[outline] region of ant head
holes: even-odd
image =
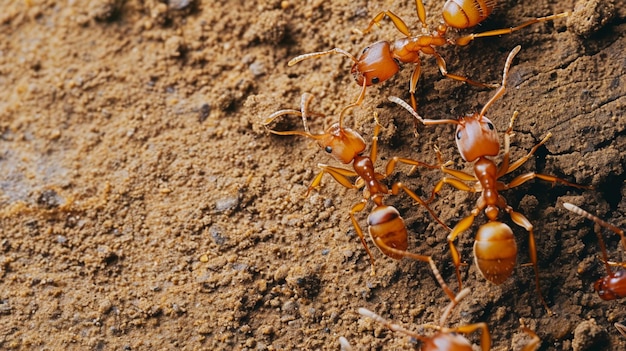
[[[491,121],[487,118],[477,113],[470,116],[461,117],[456,129],[455,138],[458,150],[464,160],[468,162],[472,162],[481,157],[488,156],[498,156],[500,146],[496,129]]]
[[[492,11],[496,1],[462,1],[446,1],[442,10],[442,14],[444,21],[448,26],[459,29],[466,29],[474,26],[486,19]]]
[[[370,86],[386,80],[396,74],[399,70],[399,65],[392,55],[390,43],[386,41],[380,41],[365,48],[355,64],[352,67],[351,72],[359,85],[363,85],[364,81],[366,86]]]
[[[363,138],[355,131],[349,128],[342,128],[339,123],[335,123],[328,128],[325,133],[316,137],[318,143],[322,149],[323,149],[338,161],[344,164],[348,164],[352,162],[354,158],[365,150],[366,144]]]

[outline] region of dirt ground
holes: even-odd
[[[419,349],[419,343],[357,314],[363,306],[410,329],[429,334],[418,325],[438,321],[448,300],[424,262],[386,258],[367,239],[376,260],[376,275],[371,277],[369,260],[348,217],[349,209],[363,197],[360,191],[345,188],[326,175],[321,188],[305,199],[304,193],[318,171],[317,163],[336,164],[313,142],[302,137],[272,135],[260,123],[275,110],[299,107],[301,93],[314,93],[313,109],[327,116],[309,121],[315,133],[335,122],[341,109],[355,99],[360,90],[349,73],[351,62],[338,54],[287,66],[287,61],[300,54],[340,47],[355,55],[372,42],[401,37],[387,19],[369,34],[359,36],[352,29],[365,27],[377,12],[391,8],[417,33],[419,27],[413,1],[279,1],[93,0],[89,1],[9,0],[0,17],[0,348],[28,350],[305,350],[339,350],[338,338],[343,335],[357,350]],[[489,19],[472,31],[509,27],[538,16],[574,10],[569,18],[533,25],[511,35],[478,39],[465,47],[449,46],[439,49],[450,71],[482,82],[499,83],[506,54],[517,44],[522,47],[511,68],[508,91],[487,112],[499,131],[505,131],[514,110],[519,111],[511,150],[517,160],[550,131],[554,135],[525,166],[503,180],[534,170],[595,188],[587,191],[534,180],[502,193],[510,205],[530,219],[536,231],[541,288],[555,316],[549,316],[538,299],[528,255],[528,234],[502,213],[500,219],[513,227],[519,249],[518,265],[512,276],[500,286],[485,281],[472,262],[473,233],[487,218],[480,214],[471,229],[459,237],[464,285],[472,290],[452,314],[448,326],[487,322],[495,350],[519,350],[529,339],[520,328],[520,318],[542,338],[541,350],[626,350],[626,340],[612,325],[626,321],[625,301],[602,301],[593,290],[593,282],[605,274],[592,224],[562,208],[569,201],[626,229],[626,7],[623,2],[589,1],[502,1]],[[386,99],[390,94],[408,100],[408,83],[413,65],[405,65],[395,77],[368,90],[363,106],[353,109],[344,122],[371,143],[376,112],[382,126],[379,144],[379,170],[394,155],[435,163],[435,144],[457,169],[471,170],[457,153],[451,126],[419,127],[417,138],[410,114]],[[494,92],[441,77],[433,58],[425,55],[417,93],[420,114],[428,118],[454,118],[480,109]],[[456,292],[458,287],[446,240],[447,232],[407,196],[400,194],[385,201],[399,209],[409,229],[409,251],[433,256],[445,279]],[[451,227],[470,213],[478,196],[446,186],[431,207]],[[386,181],[400,181],[425,198],[443,175],[439,170],[401,168]],[[604,231],[611,260],[626,260],[615,234]],[[426,1],[429,24],[438,24],[443,1]],[[283,130],[302,130],[300,118],[291,116],[270,127]],[[363,229],[370,206],[357,217]]]

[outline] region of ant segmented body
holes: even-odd
[[[471,227],[475,219],[483,210],[488,219],[487,223],[480,226],[477,232],[473,250],[475,262],[482,275],[488,280],[496,284],[502,283],[511,275],[516,263],[517,248],[512,229],[508,225],[497,220],[500,210],[507,212],[514,223],[524,228],[529,234],[529,254],[534,269],[537,292],[547,311],[551,313],[540,290],[534,229],[530,221],[522,214],[514,210],[498,192],[510,189],[536,178],[553,183],[557,183],[579,188],[590,188],[569,182],[551,175],[540,174],[533,172],[520,175],[507,184],[499,181],[501,177],[514,171],[531,158],[538,149],[542,145],[551,137],[551,132],[531,149],[527,155],[512,163],[509,162],[509,150],[513,124],[517,116],[517,111],[513,114],[509,126],[504,135],[504,153],[502,161],[498,167],[490,157],[498,156],[500,149],[500,142],[494,125],[485,115],[489,107],[505,93],[507,76],[512,60],[520,49],[519,45],[508,54],[503,73],[502,84],[491,99],[485,104],[480,113],[464,116],[456,120],[447,119],[439,120],[424,119],[404,101],[394,96],[388,99],[405,108],[420,122],[426,125],[451,124],[456,125],[455,140],[461,157],[467,162],[474,162],[474,175],[448,168],[440,159],[441,170],[450,177],[444,177],[435,185],[430,202],[446,183],[459,190],[481,193],[476,205],[468,216],[459,221],[449,234],[447,239],[456,270],[459,286],[461,281],[459,268],[461,264],[460,254],[454,244],[458,235]],[[464,182],[475,182],[471,186]]]
[[[447,307],[441,317],[439,325],[427,324],[421,325],[420,327],[438,330],[433,336],[425,336],[416,332],[411,331],[398,324],[392,323],[381,316],[365,308],[359,308],[358,312],[363,316],[370,318],[379,323],[385,326],[392,331],[401,333],[421,341],[422,342],[421,351],[472,351],[473,347],[469,340],[461,334],[470,334],[479,330],[481,331],[480,344],[481,351],[487,351],[491,349],[491,336],[487,324],[482,322],[451,328],[444,327],[448,317],[453,308],[466,296],[469,294],[469,289],[465,288],[456,297]],[[525,332],[532,338],[522,351],[534,351],[541,341],[535,332],[525,326],[524,322],[520,319],[521,325],[521,329]]]
[[[605,243],[601,234],[600,227],[607,228],[620,236],[623,248],[626,250],[626,238],[623,230],[609,223],[570,203],[564,203],[563,206],[570,211],[595,222],[594,230],[597,236],[603,259],[607,273],[607,275],[597,280],[594,284],[594,289],[602,300],[611,300],[626,298],[626,262],[609,262]],[[615,271],[611,270],[611,266],[616,266],[620,268]],[[616,325],[616,326],[621,333],[620,327]]]
[[[377,118],[369,156],[363,154],[366,147],[364,140],[356,131],[342,126],[343,116],[349,107],[344,109],[341,113],[339,122],[332,125],[323,133],[319,134],[310,133],[306,124],[306,119],[309,114],[308,107],[313,97],[309,94],[302,94],[301,111],[289,109],[277,111],[268,117],[262,124],[267,125],[278,117],[286,115],[302,115],[305,131],[280,131],[270,130],[271,133],[282,135],[300,135],[317,141],[320,147],[338,161],[344,164],[352,164],[352,170],[323,164],[317,164],[321,171],[314,179],[307,191],[306,195],[320,185],[324,174],[328,173],[339,183],[348,188],[358,189],[363,187],[363,199],[352,207],[349,214],[352,223],[369,257],[374,275],[374,259],[365,240],[363,232],[354,214],[364,210],[370,200],[375,204],[368,217],[368,229],[371,239],[383,254],[394,259],[400,259],[406,257],[429,263],[436,278],[449,297],[453,299],[454,295],[444,282],[438,271],[434,262],[430,256],[419,255],[406,251],[408,246],[408,233],[403,219],[396,208],[383,203],[383,198],[390,194],[396,195],[402,190],[414,200],[426,208],[433,218],[443,226],[449,229],[436,215],[422,199],[400,182],[394,183],[390,189],[381,181],[394,172],[395,167],[398,162],[414,166],[423,166],[431,168],[439,167],[410,159],[395,157],[388,162],[385,174],[375,172],[374,165],[377,155],[377,144],[380,127]],[[354,183],[348,178],[356,177]]]
[[[449,44],[461,46],[467,45],[476,38],[495,36],[511,33],[533,24],[557,19],[569,16],[568,12],[533,19],[514,27],[487,31],[482,33],[465,35],[455,39],[447,38],[449,28],[464,29],[475,26],[487,18],[495,6],[495,1],[457,0],[448,0],[444,5],[442,14],[444,23],[438,25],[436,29],[429,32],[426,22],[426,13],[422,0],[416,0],[417,15],[423,27],[421,34],[413,35],[401,18],[390,11],[383,11],[376,15],[365,30],[359,32],[363,34],[368,33],[374,25],[378,25],[385,17],[389,17],[394,25],[405,37],[392,41],[380,41],[366,47],[358,58],[340,48],[336,48],[326,51],[304,54],[296,57],[289,61],[287,65],[292,66],[304,60],[332,54],[340,54],[347,57],[353,61],[351,71],[356,81],[362,88],[360,93],[353,105],[360,105],[364,99],[366,87],[380,83],[395,75],[400,69],[400,63],[413,63],[415,67],[411,76],[409,90],[413,109],[417,110],[417,103],[414,95],[421,72],[421,62],[420,53],[434,56],[438,67],[443,76],[479,87],[496,88],[490,84],[481,83],[459,75],[448,73],[445,61],[441,55],[437,53],[436,48]]]

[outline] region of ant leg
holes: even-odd
[[[548,141],[548,139],[552,137],[552,133],[550,131],[545,137],[528,152],[529,153],[518,160],[508,166],[507,169],[502,171],[504,175],[512,172],[521,166],[533,156],[538,149]],[[505,151],[507,146],[506,142],[507,140],[506,135],[510,134],[507,128],[507,133],[505,136]],[[513,118],[517,118],[515,113],[512,119],[510,126],[512,126]]]
[[[368,34],[374,25],[380,26],[380,23],[384,18],[386,16],[390,18],[396,28],[403,34],[408,37],[412,36],[411,35],[408,27],[402,19],[389,10],[383,11],[377,14],[370,22],[368,26],[365,30],[361,30],[355,29],[358,34]]]
[[[482,351],[489,351],[491,348],[491,337],[488,328],[487,324],[483,322],[473,324],[452,328],[445,328],[443,332],[449,332],[466,334],[468,335],[480,329],[481,331],[481,339],[480,343]]]
[[[520,319],[520,324],[522,325],[519,327],[531,337],[531,341],[521,350],[524,351],[531,351],[535,350],[538,345],[539,345],[541,341],[537,334],[532,330],[525,325],[522,319]]]
[[[507,206],[506,211],[510,216],[512,221],[527,231],[529,235],[529,256],[534,269],[535,277],[536,289],[542,303],[547,311],[549,315],[553,315],[553,313],[547,304],[545,300],[541,291],[539,279],[539,273],[537,261],[536,243],[533,228],[533,226],[527,218],[523,214],[516,212],[509,206]]]
[[[364,234],[354,215],[359,212],[363,211],[367,204],[367,199],[363,199],[353,206],[350,211],[349,214],[351,220],[354,228],[359,238],[369,257],[371,266],[371,275],[374,276],[375,272],[374,263],[375,261],[371,252],[365,240]]]
[[[481,191],[474,186],[469,186],[461,181],[469,181],[467,180],[475,181],[476,179],[472,176],[464,172],[455,170],[448,169],[442,169],[444,172],[452,175],[457,178],[461,178],[459,181],[459,179],[444,177],[436,184],[427,203],[429,203],[433,201],[435,197],[442,189],[444,184],[448,184],[457,189],[458,190],[470,192],[474,193]]]
[[[409,189],[404,186],[401,182],[392,184],[392,194],[397,195],[401,189],[410,197],[424,207],[437,222],[444,227],[448,231],[452,230],[444,223],[443,223],[429,206],[428,206],[426,202],[419,197],[419,196]]]
[[[509,184],[505,185],[505,189],[508,189],[516,187],[528,181],[533,179],[538,178],[545,181],[550,182],[554,185],[554,184],[559,183],[568,186],[583,189],[592,189],[591,186],[580,185],[575,183],[569,182],[561,178],[556,177],[551,175],[540,174],[533,172],[528,172],[530,173],[523,174],[513,179]]]
[[[496,180],[497,179],[505,175],[508,171],[510,167],[510,138],[514,135],[513,128],[513,124],[517,117],[519,113],[518,111],[514,111],[513,115],[511,118],[510,123],[507,129],[504,134],[504,150],[503,157],[502,161],[498,167],[498,171],[496,176]]]
[[[462,286],[460,271],[461,261],[460,254],[458,250],[454,244],[454,241],[460,233],[470,228],[476,216],[480,211],[481,209],[475,208],[470,215],[466,217],[457,223],[448,236],[447,239],[451,253],[452,259],[455,266],[456,273],[459,286],[460,290]]]
[[[407,251],[399,250],[390,246],[385,243],[383,239],[378,237],[374,239],[376,245],[382,248],[386,251],[391,252],[399,256],[407,257],[416,260],[429,263],[431,269],[436,279],[446,294],[452,301],[456,301],[455,299],[455,295],[445,282],[442,277],[434,261],[430,256],[420,255]]]
[[[421,62],[419,59],[419,55],[417,58],[417,62],[415,62],[415,67],[410,79],[410,88],[409,92],[410,92],[411,103],[412,109],[416,111],[417,109],[417,102],[415,97],[416,87],[421,74]]]
[[[445,60],[438,53],[434,52],[431,54],[434,55],[436,59],[437,64],[442,75],[448,78],[463,82],[475,86],[489,88],[497,88],[499,85],[489,84],[483,83],[475,81],[463,76],[448,73],[446,66]]]
[[[615,267],[626,268],[626,262],[621,262],[607,261],[607,264],[610,266]]]
[[[515,27],[494,30],[488,31],[482,33],[474,34],[470,34],[466,36],[461,37],[455,40],[456,44],[460,46],[468,45],[470,41],[474,40],[476,38],[494,36],[502,35],[506,34],[510,34],[523,28],[536,23],[553,20],[566,17],[571,13],[565,12],[563,13],[557,14],[544,17],[536,18],[523,23]]]
[[[466,289],[461,290],[455,297],[448,305],[444,310],[441,317],[440,318],[439,327],[435,328],[436,329],[441,330],[441,326],[445,325],[446,322],[451,312],[458,304],[458,303],[468,295],[469,295],[470,289],[468,288],[464,288]],[[424,325],[424,327],[430,327],[430,325]]]
[[[312,190],[320,186],[323,175],[326,173],[330,174],[337,182],[344,186],[348,188],[353,188],[355,189],[359,187],[351,182],[347,177],[354,177],[358,175],[353,171],[346,169],[331,166],[324,164],[319,164],[317,166],[323,170],[316,176],[311,184],[307,190],[305,197],[309,197],[308,196]]]
[[[411,174],[417,166],[425,167],[431,169],[436,169],[441,167],[438,165],[433,165],[429,164],[419,161],[411,159],[404,158],[398,157],[393,157],[387,164],[385,173],[387,177],[392,174],[395,170],[396,164],[400,163],[413,166],[410,172]]]

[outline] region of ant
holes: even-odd
[[[570,211],[591,220],[595,222],[594,230],[597,236],[602,255],[602,259],[604,263],[607,272],[606,276],[597,280],[594,284],[594,289],[602,300],[612,300],[626,298],[626,262],[609,262],[605,243],[602,237],[600,227],[607,228],[620,236],[622,245],[626,250],[626,238],[623,230],[609,223],[570,203],[564,203],[563,206]],[[617,266],[621,268],[616,271],[612,271],[611,266]],[[626,329],[622,329],[616,325],[620,332],[626,331]]]
[[[470,334],[481,329],[480,347],[482,351],[487,351],[491,349],[491,338],[487,324],[483,322],[451,328],[444,327],[444,326],[451,311],[464,297],[468,295],[470,290],[467,288],[462,290],[450,304],[445,309],[440,321],[439,325],[427,324],[421,325],[422,328],[428,328],[437,330],[438,332],[431,336],[425,336],[409,330],[397,324],[391,322],[379,315],[365,308],[359,308],[358,312],[363,316],[370,318],[379,323],[385,326],[393,332],[398,332],[419,340],[422,342],[421,351],[469,351],[473,350],[472,344],[463,334]],[[537,334],[529,328],[525,326],[524,322],[520,318],[521,329],[533,338],[523,349],[523,351],[534,351],[541,341]]]
[[[452,177],[444,177],[435,185],[429,203],[446,183],[459,190],[480,193],[476,206],[469,215],[458,222],[447,237],[459,284],[461,285],[460,271],[461,259],[454,242],[459,234],[470,228],[475,218],[483,210],[488,219],[487,223],[480,226],[477,232],[473,250],[476,265],[483,276],[488,280],[496,284],[501,284],[511,275],[516,262],[517,248],[512,229],[508,225],[497,220],[500,210],[507,212],[515,224],[524,228],[529,233],[529,254],[534,269],[536,288],[541,301],[548,312],[552,314],[541,293],[533,225],[524,215],[514,210],[498,192],[514,188],[530,180],[537,178],[554,184],[558,183],[578,188],[589,188],[549,175],[532,172],[519,175],[507,184],[498,180],[503,176],[516,170],[532,157],[537,150],[552,136],[550,132],[524,156],[511,164],[509,157],[510,138],[513,134],[512,130],[518,111],[514,112],[504,136],[504,153],[502,161],[498,167],[490,158],[499,155],[500,144],[497,132],[493,124],[485,115],[489,107],[505,93],[507,76],[513,58],[520,51],[520,46],[516,46],[508,55],[504,68],[501,86],[484,106],[480,112],[460,117],[456,120],[448,119],[436,120],[424,119],[404,101],[396,97],[389,97],[390,101],[397,103],[408,111],[420,122],[426,125],[451,124],[456,125],[455,140],[461,157],[467,162],[474,162],[474,175],[446,167],[449,163],[443,164],[439,150],[437,150],[442,172]],[[469,185],[464,182],[475,182]]]
[[[315,58],[331,54],[340,54],[349,58],[353,63],[351,72],[357,83],[363,88],[353,106],[360,105],[364,99],[366,87],[380,83],[395,75],[400,69],[399,63],[413,63],[415,67],[411,76],[409,89],[412,109],[417,110],[417,103],[415,97],[416,88],[421,72],[421,62],[420,53],[434,56],[442,76],[480,87],[494,88],[498,86],[477,82],[463,76],[448,73],[445,60],[435,49],[448,44],[462,46],[468,45],[475,38],[495,36],[511,33],[533,24],[557,19],[569,16],[568,12],[532,19],[515,27],[487,31],[482,33],[465,35],[456,39],[447,38],[448,28],[465,29],[475,26],[487,18],[495,6],[495,1],[455,0],[448,0],[444,5],[442,14],[444,23],[438,25],[436,29],[429,32],[426,22],[426,13],[422,0],[416,0],[417,15],[422,25],[422,33],[417,35],[412,34],[403,20],[389,10],[378,13],[371,21],[366,29],[358,32],[362,34],[368,33],[374,25],[379,25],[384,18],[389,17],[397,29],[405,36],[393,41],[380,41],[370,45],[364,49],[358,59],[343,49],[337,48],[326,51],[303,54],[292,59],[288,62],[288,66],[292,66],[306,59]]]
[[[338,123],[333,124],[322,134],[311,134],[305,121],[310,112],[308,107],[314,95],[304,93],[301,99],[301,111],[289,109],[277,111],[264,120],[263,124],[268,125],[278,117],[286,115],[301,115],[304,126],[304,131],[280,131],[270,130],[271,133],[279,135],[300,135],[317,141],[320,147],[338,161],[344,164],[352,164],[353,170],[322,164],[317,164],[321,171],[314,179],[307,191],[306,196],[315,188],[320,186],[323,175],[328,173],[339,183],[348,188],[358,189],[363,187],[363,199],[352,207],[349,214],[352,223],[369,257],[372,269],[372,275],[374,275],[374,259],[365,240],[363,232],[355,217],[356,213],[363,211],[370,200],[375,204],[367,219],[370,237],[383,254],[394,259],[400,259],[406,257],[429,263],[436,278],[448,296],[453,299],[454,295],[443,280],[430,256],[419,255],[406,251],[408,246],[408,233],[403,219],[396,208],[383,203],[383,197],[389,194],[396,195],[402,190],[414,200],[426,208],[431,215],[445,228],[450,229],[436,215],[422,199],[400,182],[394,183],[390,189],[380,181],[392,174],[398,162],[414,166],[423,166],[435,169],[439,166],[404,158],[394,157],[387,164],[385,174],[377,173],[374,168],[377,155],[378,136],[380,128],[376,114],[374,132],[369,155],[363,155],[366,145],[361,135],[352,129],[342,126],[343,116],[349,107],[343,109]],[[357,177],[354,183],[348,178]],[[319,116],[323,114],[314,113]]]

